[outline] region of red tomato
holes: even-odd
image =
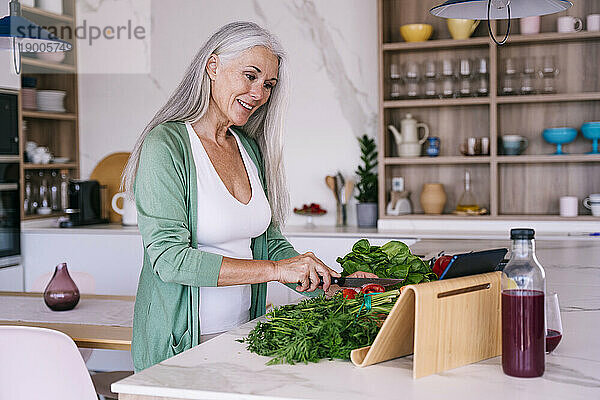
[[[385,292],[385,288],[382,286],[378,284],[366,284],[368,285],[364,285],[361,289],[362,294],[375,293],[381,293]]]
[[[453,256],[448,255],[444,255],[437,258],[431,271],[434,272],[438,277],[438,278],[442,276],[453,257]]]
[[[354,299],[356,295],[356,292],[352,289],[343,289],[342,296],[347,299]]]

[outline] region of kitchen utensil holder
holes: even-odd
[[[356,349],[351,352],[351,360],[356,366],[363,367],[413,353],[413,378],[415,379],[501,355],[501,271],[483,274],[407,286],[403,287],[401,294],[371,346]]]

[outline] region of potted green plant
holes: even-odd
[[[361,151],[361,159],[364,165],[359,165],[356,173],[359,177],[357,187],[359,194],[354,197],[358,200],[357,209],[357,222],[359,227],[376,227],[378,215],[378,193],[377,156],[378,154],[376,148],[375,140],[365,134],[358,139]]]

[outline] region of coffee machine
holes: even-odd
[[[98,181],[94,180],[70,180],[68,188],[69,209],[64,210],[68,216],[68,220],[60,222],[60,227],[70,227],[86,225],[107,223],[109,222],[105,215],[104,206],[105,202],[101,200],[103,191]]]

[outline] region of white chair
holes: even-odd
[[[37,399],[54,400],[93,400],[97,398],[90,376],[73,340],[61,332],[43,328],[19,326],[0,326],[0,352],[1,356],[0,369],[0,399],[23,400]]]
[[[110,387],[112,383],[131,375],[134,371],[112,371],[108,372],[95,372],[91,377],[97,394],[103,399],[116,399],[117,395],[111,392]],[[81,294],[95,294],[95,279],[93,275],[85,272],[70,270],[69,274],[77,286]],[[36,278],[30,288],[32,292],[43,292],[53,276],[54,272],[48,272]],[[83,348],[78,348],[80,354],[85,364],[89,360],[93,352],[93,349]]]

